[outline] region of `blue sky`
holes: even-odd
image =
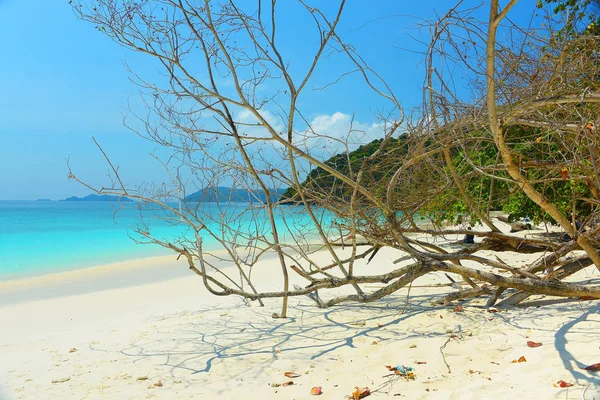
[[[68,179],[65,159],[69,158],[76,171],[94,185],[105,181],[107,167],[91,140],[94,135],[124,173],[128,182],[138,183],[160,179],[162,170],[148,155],[156,147],[137,136],[123,126],[124,109],[130,100],[137,105],[137,89],[129,80],[123,64],[124,59],[145,77],[156,76],[156,66],[140,55],[129,52],[95,30],[93,26],[76,18],[66,1],[32,0],[0,0],[0,179],[0,200],[49,198],[54,199],[88,194],[89,190]],[[407,16],[432,18],[434,8],[444,12],[451,2],[445,0],[431,1],[378,0],[366,1],[350,0],[339,31],[380,74],[386,78],[405,107],[417,105],[420,100],[422,75],[419,71],[421,56],[400,50],[394,46],[415,49],[420,47],[408,35],[416,19]],[[343,84],[336,87],[333,97],[314,95],[305,107],[313,118],[356,113],[357,119],[364,124],[375,122],[370,112],[378,106],[373,98],[353,92],[352,85]],[[283,36],[283,48],[299,56],[305,50],[298,22],[291,20]]]

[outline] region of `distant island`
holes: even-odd
[[[182,201],[189,202],[223,202],[227,201],[236,202],[257,202],[266,203],[266,196],[262,190],[233,189],[228,187],[220,187],[215,187],[205,188],[195,192],[185,197]],[[133,202],[130,198],[111,195],[101,195],[92,194],[82,197],[72,196],[59,201],[78,202]],[[275,202],[279,199],[286,189],[271,189],[271,200]],[[44,199],[40,199],[37,201],[51,201]]]
[[[189,195],[184,198],[184,202],[224,202],[228,201],[235,202],[257,202],[266,203],[266,196],[262,190],[233,189],[228,187],[219,187],[221,186],[202,189]],[[271,201],[277,201],[286,189],[272,189],[271,194]]]
[[[67,201],[90,202],[97,202],[102,201],[104,202],[109,201],[114,202],[118,201],[125,202],[132,202],[132,200],[126,197],[122,197],[109,195],[101,195],[91,194],[84,197],[79,197],[73,196],[59,201]]]

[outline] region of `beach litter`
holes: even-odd
[[[526,358],[523,356],[522,356],[517,360],[512,360],[511,364],[512,363],[518,363],[527,362]]]
[[[284,375],[285,376],[289,378],[296,378],[301,376],[302,375],[294,372],[285,372]]]
[[[398,365],[394,367],[390,366],[385,366],[388,370],[393,372],[397,375],[404,376],[407,380],[410,379],[414,380],[416,377],[415,373],[413,372],[413,368],[402,365]]]

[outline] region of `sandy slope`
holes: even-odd
[[[600,386],[600,376],[580,368],[600,361],[600,302],[532,300],[529,307],[491,313],[476,305],[464,306],[464,312],[454,312],[454,306],[434,307],[429,302],[437,294],[454,290],[446,286],[422,288],[423,284],[448,283],[444,275],[431,275],[415,281],[406,306],[407,288],[380,302],[364,305],[341,305],[325,311],[318,309],[306,297],[291,299],[290,319],[272,319],[271,314],[279,310],[279,302],[270,300],[264,308],[245,305],[241,299],[211,297],[202,286],[200,280],[170,259],[146,260],[138,268],[126,267],[110,272],[95,269],[56,279],[44,278],[0,286],[0,367],[0,399],[189,399],[309,399],[312,386],[323,386],[322,399],[342,399],[357,386],[368,386],[375,392],[368,398],[494,399],[499,398],[580,399],[587,387],[586,399]],[[390,374],[384,366],[399,364],[415,367],[416,380],[408,381]],[[371,265],[359,267],[380,270],[398,255],[392,251],[382,251]],[[268,259],[254,273],[270,281],[279,267]],[[293,386],[281,387],[270,386],[290,380],[282,375],[286,370],[300,373]],[[600,273],[588,268],[577,279],[600,279]],[[552,385],[560,379],[576,384],[565,390]],[[518,262],[523,255],[503,253],[504,260]],[[527,340],[544,343],[540,348],[528,348]],[[112,277],[119,282],[118,288],[108,290]],[[317,256],[327,262],[331,257],[322,252]],[[528,362],[510,363],[523,355]],[[82,286],[91,292],[82,294]]]

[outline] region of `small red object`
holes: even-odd
[[[322,393],[322,387],[320,386],[316,386],[318,387],[313,387],[310,392],[311,395],[321,395]]]
[[[539,342],[527,341],[527,345],[528,347],[532,347],[533,348],[542,346],[542,343]]]
[[[560,380],[554,385],[560,387],[560,388],[564,388],[574,386],[572,383],[567,382],[563,380]]]

